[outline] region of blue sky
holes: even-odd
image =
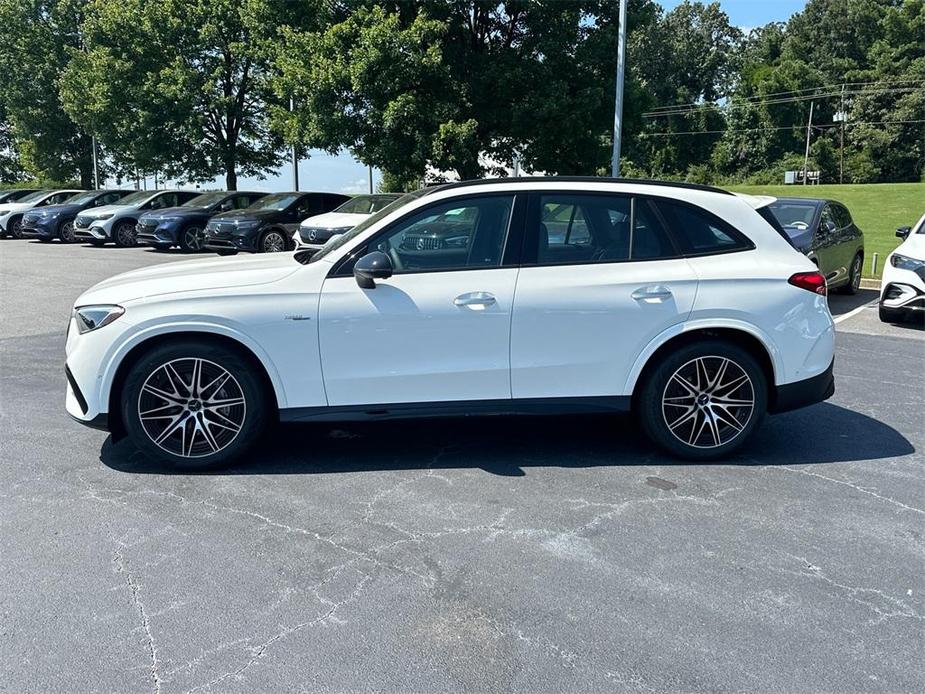
[[[313,151],[308,159],[301,161],[299,168],[300,190],[319,190],[348,193],[366,192],[368,188],[368,170],[347,153],[334,156],[318,151]],[[721,7],[729,15],[731,23],[746,30],[774,21],[786,21],[793,14],[805,8],[806,0],[720,0]],[[291,190],[293,186],[291,163],[286,163],[277,173],[262,180],[240,176],[238,183],[239,190],[264,190],[273,192]],[[216,181],[198,186],[203,189],[224,188],[224,179],[216,179]],[[680,4],[684,0],[660,0],[660,4],[668,11]],[[374,185],[378,185],[379,173],[374,171]],[[147,186],[153,187],[153,179],[148,178]]]

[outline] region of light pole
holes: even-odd
[[[99,174],[97,154],[97,144],[95,136],[91,136],[92,152],[92,159],[94,183],[94,189],[98,190],[100,188],[99,181]]]
[[[620,0],[618,36],[617,57],[617,65],[613,146],[611,172],[612,177],[617,178],[620,173],[620,163],[624,85],[626,26],[627,0]]]
[[[810,101],[810,105],[809,116],[807,126],[805,151],[803,173],[803,185],[807,185],[808,173],[807,169],[808,165],[808,159],[810,147],[810,136],[812,125],[812,121],[814,101]]]
[[[294,190],[299,191],[298,155],[297,148],[297,144],[292,144],[292,160],[293,178]],[[294,112],[294,99],[290,97],[290,112]]]

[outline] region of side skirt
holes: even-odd
[[[543,415],[629,412],[631,403],[631,396],[602,396],[598,397],[583,397],[458,401],[311,407],[281,409],[279,415],[282,422],[321,421],[363,421],[389,419],[504,415]]]

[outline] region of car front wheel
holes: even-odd
[[[260,246],[260,251],[265,253],[276,252],[282,252],[287,250],[288,246],[286,238],[282,232],[276,230],[272,230],[265,233],[261,239]]]
[[[179,244],[182,251],[187,252],[200,252],[203,248],[205,238],[203,228],[199,226],[189,226],[180,234]]]
[[[11,219],[8,223],[8,229],[12,236],[17,239],[23,239],[22,226],[22,217],[16,217]]]
[[[179,467],[198,468],[221,466],[239,457],[256,442],[269,423],[270,399],[253,365],[234,350],[211,342],[179,341],[173,344],[155,348],[140,358],[130,369],[122,393],[122,417],[127,433],[135,445],[149,458]]]
[[[76,240],[74,228],[74,220],[66,220],[59,226],[58,234],[61,241],[65,243],[72,243]]]
[[[637,402],[637,410],[646,433],[656,443],[674,455],[691,460],[705,460],[727,456],[743,445],[759,426],[767,408],[767,380],[761,367],[750,353],[737,345],[717,340],[705,340],[684,346],[671,352],[647,377]]]
[[[118,223],[113,230],[113,238],[117,246],[122,247],[133,247],[137,245],[136,238],[136,232],[135,223],[130,221]]]

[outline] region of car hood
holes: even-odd
[[[110,205],[100,206],[86,209],[81,214],[81,216],[90,217],[98,217],[107,214],[115,214],[124,210],[133,209],[135,205],[126,205],[112,204]]]
[[[328,212],[310,217],[302,221],[300,227],[305,228],[332,229],[338,229],[351,228],[367,218],[370,215],[364,214]]]
[[[31,214],[37,214],[43,217],[50,217],[61,214],[67,214],[79,212],[82,207],[78,204],[59,204],[61,205],[56,205],[33,209]]]
[[[13,212],[23,211],[33,208],[33,203],[20,203],[16,202],[14,203],[7,203],[0,205],[0,215],[4,215]]]
[[[143,217],[150,220],[160,220],[168,218],[207,214],[209,209],[206,207],[184,207],[178,206],[145,213]]]
[[[229,220],[238,222],[256,220],[265,220],[275,218],[282,213],[278,210],[251,210],[243,209],[226,212],[213,216],[211,219],[216,221]]]
[[[909,236],[900,246],[896,248],[894,252],[920,260],[925,261],[925,233],[916,233]]]
[[[234,287],[254,286],[277,281],[288,276],[302,267],[288,252],[241,258],[214,258],[171,263],[141,269],[117,275],[97,284],[80,296],[75,305],[106,304],[118,304],[168,294]]]

